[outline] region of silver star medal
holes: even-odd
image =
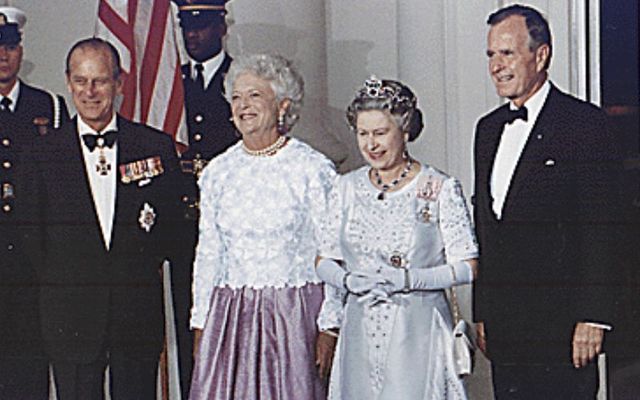
[[[153,208],[149,203],[145,202],[142,209],[140,211],[140,215],[138,220],[141,228],[147,232],[151,232],[150,231],[155,223],[156,214]]]

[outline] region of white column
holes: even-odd
[[[330,111],[327,101],[327,65],[325,3],[317,0],[235,0],[228,3],[230,24],[226,45],[228,50],[232,56],[244,53],[277,53],[292,60],[302,74],[305,82],[305,96],[301,119],[292,131],[292,135],[300,138],[338,162],[343,162],[348,156],[347,151],[337,138],[332,123],[333,115]]]

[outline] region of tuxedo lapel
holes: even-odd
[[[120,237],[120,232],[123,225],[126,225],[126,216],[124,215],[127,206],[130,207],[134,205],[127,204],[126,195],[128,187],[123,183],[120,168],[124,161],[129,159],[128,155],[131,150],[131,145],[130,140],[134,137],[128,133],[130,129],[128,122],[118,115],[117,119],[118,133],[117,143],[118,143],[117,159],[115,171],[116,175],[116,185],[114,218],[112,232],[111,241],[113,250],[119,241],[115,240]]]
[[[101,249],[105,251],[104,241],[102,237],[99,220],[86,167],[86,162],[83,155],[82,143],[77,130],[77,122],[75,118],[70,124],[72,128],[67,132],[61,132],[62,135],[68,134],[69,138],[64,147],[69,146],[68,148],[60,149],[60,154],[66,155],[69,154],[69,167],[67,171],[61,172],[61,176],[67,176],[72,186],[65,189],[68,193],[73,193],[78,197],[76,201],[81,208],[77,213],[78,216],[87,220],[86,224],[88,233],[95,238],[94,242],[98,242]]]
[[[483,171],[481,172],[483,180],[482,184],[484,187],[484,193],[486,193],[486,214],[491,216],[496,220],[496,216],[492,209],[493,199],[491,189],[491,177],[498,148],[504,129],[504,122],[509,105],[506,104],[496,110],[492,118],[488,119],[485,126],[481,143],[484,149],[479,153],[484,154]]]
[[[533,126],[519,160],[514,171],[507,196],[504,206],[505,212],[509,205],[509,201],[511,197],[517,196],[518,192],[527,186],[531,173],[540,167],[540,163],[544,162],[546,143],[550,140],[554,123],[554,114],[549,111],[554,109],[555,105],[553,104],[558,93],[555,87],[551,85],[551,89],[545,102]]]
[[[129,238],[132,233],[130,229],[137,229],[137,225],[132,225],[133,222],[137,223],[139,209],[138,198],[140,191],[139,182],[135,182],[123,183],[121,166],[143,158],[143,148],[142,144],[136,136],[136,126],[132,124],[128,121],[118,116],[118,142],[117,161],[115,170],[116,174],[116,184],[115,207],[111,241],[111,252],[123,245],[126,247]]]

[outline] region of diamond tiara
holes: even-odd
[[[410,108],[414,108],[416,105],[416,101],[415,97],[411,98],[405,95],[401,95],[402,88],[398,85],[384,85],[382,81],[374,76],[372,76],[366,80],[362,88],[359,89],[357,93],[357,98],[362,99],[377,99],[386,100],[389,108],[394,109],[400,106]]]

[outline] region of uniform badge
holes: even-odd
[[[145,159],[134,161],[127,164],[123,164],[119,166],[122,183],[127,184],[135,181],[148,180],[162,174],[164,170],[160,156],[156,156]]]
[[[3,200],[10,199],[15,197],[14,188],[12,184],[8,183],[3,183],[2,186],[2,198]]]
[[[149,203],[145,202],[143,206],[140,211],[139,219],[140,227],[146,231],[146,232],[150,232],[152,228],[155,223],[156,214],[153,208]]]
[[[47,117],[41,116],[33,118],[33,124],[36,128],[37,133],[41,136],[44,136],[48,134],[48,129],[50,121]]]

